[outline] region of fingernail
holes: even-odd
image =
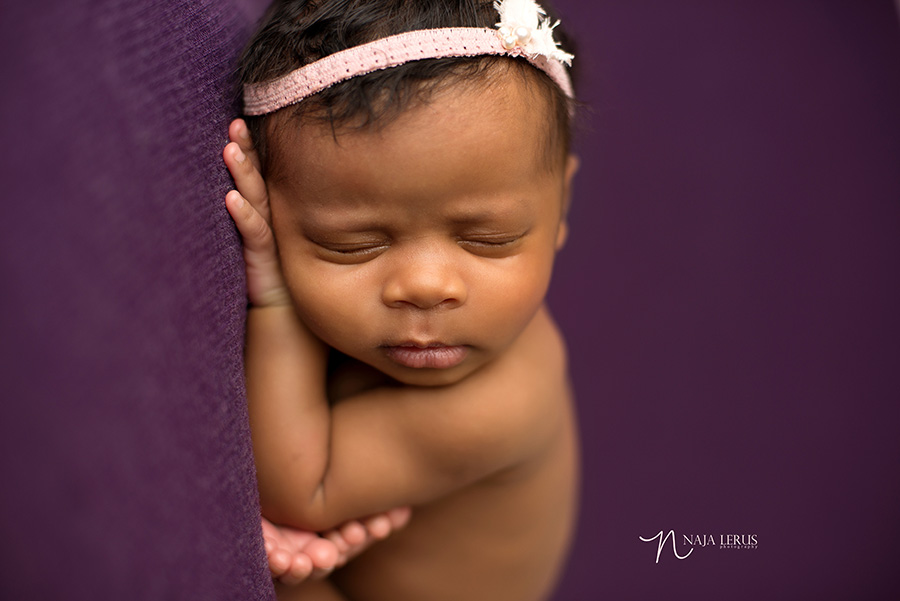
[[[239,136],[243,139],[249,139],[249,131],[246,127],[242,127],[239,132]]]
[[[239,149],[238,149],[235,154],[235,158],[239,163],[243,163],[245,161],[246,157],[244,153]]]

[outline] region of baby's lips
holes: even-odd
[[[421,346],[415,343],[407,343],[399,345],[383,347],[386,354],[391,360],[400,365],[414,369],[447,369],[455,367],[463,362],[468,354],[468,348],[464,346],[450,346],[437,343]]]

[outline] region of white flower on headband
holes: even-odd
[[[493,3],[500,16],[500,21],[497,25],[503,46],[508,50],[520,48],[531,56],[541,55],[569,66],[574,56],[561,50],[553,37],[553,30],[560,22],[551,23],[542,7],[532,0],[500,0]]]

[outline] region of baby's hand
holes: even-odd
[[[237,189],[226,194],[226,206],[243,239],[243,250],[246,267],[248,295],[251,305],[258,307],[289,304],[290,300],[281,272],[275,240],[271,228],[271,217],[266,186],[260,172],[260,164],[247,127],[243,120],[237,119],[229,126],[229,137],[231,141],[224,149],[223,156]]]
[[[326,576],[333,570],[342,566],[373,544],[405,526],[410,517],[410,508],[398,508],[361,520],[354,520],[320,536],[316,533],[275,525],[263,518],[262,523],[263,534],[271,575],[286,585],[298,584],[310,578],[320,578]]]

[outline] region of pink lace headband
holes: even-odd
[[[492,55],[503,55],[526,58],[531,64],[547,73],[569,97],[573,96],[572,84],[565,66],[571,63],[573,56],[562,51],[552,37],[552,30],[557,25],[548,23],[540,6],[530,0],[506,0],[494,3],[501,19],[497,29],[458,27],[415,31],[394,35],[336,53],[304,66],[280,78],[266,82],[244,85],[244,113],[251,116],[267,114],[296,103],[335,84],[360,75],[422,59]]]

